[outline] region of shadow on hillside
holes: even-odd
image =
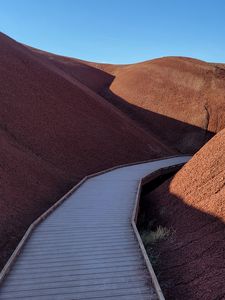
[[[224,299],[225,291],[224,279],[225,275],[224,261],[225,255],[225,244],[224,240],[225,232],[225,224],[218,218],[186,204],[184,199],[178,197],[170,192],[169,187],[170,180],[168,180],[169,175],[157,179],[152,183],[147,184],[144,188],[141,199],[139,219],[139,232],[148,231],[148,233],[155,232],[159,226],[169,231],[169,235],[163,239],[151,241],[147,247],[149,255],[165,295],[167,299],[188,300],[205,299],[203,300],[220,299]],[[161,186],[160,191],[156,189],[160,184]],[[207,206],[207,198],[205,201]],[[166,180],[163,184],[163,180]]]
[[[150,111],[132,104],[128,103],[127,101],[113,93],[108,87],[105,90],[101,92],[101,95],[111,103],[118,108],[146,131],[152,133],[156,138],[160,137],[161,142],[173,149],[181,153],[194,153],[200,149],[211,137],[213,137],[214,133],[196,126]]]
[[[83,84],[102,96],[122,112],[136,123],[138,127],[140,127],[152,135],[162,143],[171,149],[181,153],[194,153],[202,147],[214,134],[214,133],[196,126],[153,112],[135,105],[131,104],[124,99],[113,93],[109,88],[116,77],[100,69],[100,65],[98,63],[95,67],[85,62],[57,56],[56,60],[51,57],[50,61],[55,64],[58,68],[64,70]],[[46,53],[45,59],[49,59],[50,54]],[[206,116],[208,113],[206,110]]]

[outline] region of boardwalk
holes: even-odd
[[[185,162],[188,157],[173,158],[120,168],[89,179],[74,192],[69,198],[35,229],[3,283],[0,292],[0,299],[31,299],[35,300],[54,299],[121,299],[134,300],[157,299],[156,293],[151,283],[151,279],[141,252],[138,242],[131,225],[131,221],[139,180],[146,175],[160,168]]]

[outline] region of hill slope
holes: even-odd
[[[170,238],[158,244],[157,249],[160,253],[158,271],[168,299],[224,299],[225,290],[224,281],[225,275],[224,262],[225,244],[224,240],[225,232],[225,158],[224,154],[225,148],[225,130],[222,130],[201,149],[172,179],[167,181],[161,186],[149,194],[146,200],[149,208],[149,218],[157,218],[159,224],[171,229],[172,234]]]
[[[0,152],[1,199],[0,204],[1,217],[0,222],[0,265],[2,266],[8,256],[29,224],[85,175],[122,163],[137,161],[165,155],[172,152],[136,125],[113,106],[80,82],[68,71],[63,70],[28,48],[1,34],[0,41],[0,136],[1,143]],[[87,81],[91,81],[86,73]]]
[[[156,136],[160,136],[162,140],[172,147],[176,148],[182,152],[194,152],[200,148],[212,135],[225,127],[225,111],[224,107],[225,93],[225,87],[224,83],[225,75],[225,69],[223,65],[215,65],[194,59],[178,57],[166,57],[137,64],[119,67],[113,71],[114,79],[108,90],[105,90],[105,94],[112,102],[116,97],[125,101],[122,108],[127,107],[127,112],[145,128],[152,131]],[[138,112],[135,107],[141,108]]]
[[[61,68],[98,93],[123,112],[139,126],[165,143],[171,148],[184,153],[191,152],[193,153],[206,143],[213,135],[225,127],[225,111],[224,107],[225,93],[224,78],[225,80],[225,68],[223,64],[213,64],[194,59],[182,57],[168,57],[156,59],[140,63],[128,65],[115,65],[92,63],[55,55],[37,50],[33,49],[32,50]]]

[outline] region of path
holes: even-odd
[[[186,162],[189,158],[185,156],[155,161],[121,168],[90,178],[82,185],[59,207],[44,221],[36,227],[2,285],[0,292],[0,299],[28,299],[39,300],[50,299],[54,300],[61,299],[121,299],[134,300],[157,299],[154,288],[135,234],[131,225],[132,212],[134,207],[137,190],[140,179],[156,170],[161,168]]]

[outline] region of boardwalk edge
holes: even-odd
[[[149,183],[153,180],[162,175],[164,175],[172,172],[177,170],[184,165],[184,163],[180,163],[178,164],[161,168],[155,171],[140,179],[138,186],[135,203],[132,216],[131,224],[133,228],[135,234],[140,248],[145,262],[152,281],[153,285],[155,289],[159,300],[165,300],[164,296],[156,275],[151,263],[140,235],[136,225],[138,216],[140,199],[141,195],[142,186],[147,183]]]

